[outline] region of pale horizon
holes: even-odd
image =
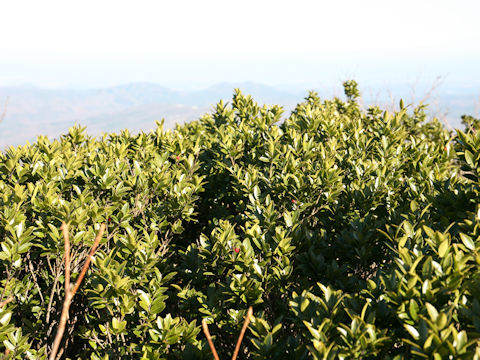
[[[304,98],[310,90],[316,90],[323,98],[343,95],[342,82],[351,79],[358,81],[362,104],[388,106],[403,98],[407,104],[415,104],[427,98],[429,116],[438,117],[450,127],[459,127],[462,114],[480,116],[480,21],[480,1],[406,0],[401,3],[383,0],[291,1],[270,0],[237,2],[221,0],[160,2],[152,0],[128,1],[112,0],[72,2],[59,0],[3,2],[0,29],[0,113],[5,115],[0,128],[0,147],[32,141],[40,134],[57,137],[75,123],[86,124],[91,134],[118,131],[123,128],[140,131],[151,129],[159,119],[166,118],[168,126],[198,119],[220,99],[230,100],[234,87],[239,87],[259,102],[284,106],[287,111]],[[167,91],[154,86],[121,86],[133,83],[153,83],[172,90]],[[40,90],[13,88],[25,85],[34,86]],[[104,91],[82,91],[120,87]]]
[[[401,84],[406,85],[420,80],[428,85],[438,76],[445,78],[443,86],[468,86],[480,91],[480,48],[480,24],[476,18],[480,12],[480,1],[405,1],[401,3],[377,0],[363,1],[299,1],[295,3],[278,1],[246,1],[239,3],[220,1],[184,1],[161,3],[154,1],[87,1],[77,4],[57,0],[40,2],[32,1],[2,3],[4,17],[0,25],[3,40],[0,44],[0,87],[27,84],[49,88],[103,88],[134,82],[150,82],[171,88],[184,90],[204,88],[219,82],[255,82],[277,87],[295,85],[309,87],[313,85],[335,86],[347,78],[353,78],[365,86]]]

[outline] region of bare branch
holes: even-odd
[[[55,360],[65,329],[66,324],[68,319],[68,314],[72,299],[72,295],[69,288],[70,282],[70,245],[69,240],[68,229],[67,225],[63,221],[61,228],[64,237],[65,249],[65,297],[62,311],[60,321],[58,326],[57,333],[52,346],[52,351],[49,358],[51,360]]]
[[[42,293],[42,291],[38,283],[38,281],[34,271],[33,265],[31,261],[29,253],[27,255],[28,260],[28,264],[29,270],[31,274],[34,281],[35,287],[36,285],[37,290],[42,302],[42,305],[44,305],[44,299]]]
[[[446,78],[445,76],[437,76],[435,80],[432,83],[432,84],[423,97],[420,101],[420,103],[424,103],[431,98],[433,94],[437,89],[439,87],[443,84]]]
[[[474,100],[474,114],[476,118],[480,117],[480,96],[478,96],[478,98]]]
[[[67,224],[64,222],[62,222],[61,228],[63,235],[64,239],[65,253],[65,291],[66,295],[70,290],[70,267],[71,263],[70,256],[70,246],[68,228]]]
[[[231,360],[236,360],[240,349],[240,346],[247,328],[250,322],[251,318],[253,314],[253,309],[251,305],[247,311],[247,315],[244,322],[242,329],[238,338],[234,353]],[[204,332],[215,360],[219,360],[217,352],[213,343],[212,338],[209,332],[207,321],[206,319],[202,319],[202,327]]]
[[[74,296],[77,291],[84,277],[89,265],[91,261],[91,259],[97,248],[106,228],[106,224],[102,223],[93,245],[89,253],[86,261],[78,278],[72,291],[72,297]]]
[[[206,337],[215,360],[219,360],[219,358],[212,340],[212,338],[210,334],[208,329],[208,325],[206,319],[203,319],[202,322],[203,331],[204,331]]]
[[[9,297],[5,300],[0,303],[0,308],[4,307],[6,305],[12,301],[13,301],[14,298],[11,296]]]
[[[9,98],[10,97],[7,97],[4,105],[4,109],[2,115],[0,117],[0,124],[3,121],[7,113],[7,109]]]
[[[96,250],[105,230],[106,225],[102,224],[84,265],[82,271],[75,284],[74,288],[70,291],[70,245],[67,225],[63,221],[61,228],[64,237],[65,245],[65,296],[60,321],[58,326],[57,333],[52,346],[52,350],[50,355],[49,360],[55,360],[65,329],[68,318],[69,309],[73,298],[79,287],[84,277],[92,257]]]
[[[58,264],[58,260],[56,260],[55,269],[57,271],[53,271],[48,256],[47,258],[47,262],[49,265],[51,272],[56,274],[55,277],[54,283],[50,294],[49,303],[47,307],[46,322],[48,325],[50,322],[50,316],[52,304],[53,304],[54,294],[56,290],[60,275],[60,267]],[[64,258],[63,256],[62,263]],[[46,334],[49,335],[49,332]]]
[[[245,320],[239,337],[237,342],[235,350],[233,355],[232,360],[236,360],[240,347],[242,341],[247,328],[249,324],[251,318],[253,314],[253,309],[251,305],[248,310],[247,315]]]

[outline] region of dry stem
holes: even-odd
[[[213,343],[211,336],[209,332],[208,327],[206,320],[207,319],[203,319],[202,324],[203,330],[205,334],[211,350],[215,360],[219,360],[219,358]]]
[[[52,351],[48,360],[55,360],[65,329],[68,318],[68,313],[73,297],[77,291],[84,277],[90,263],[93,255],[96,250],[105,230],[106,225],[102,223],[100,229],[96,237],[93,245],[88,255],[87,259],[77,280],[72,290],[70,290],[70,264],[71,260],[70,255],[70,245],[68,232],[68,228],[65,222],[63,222],[61,228],[64,237],[65,245],[65,298],[56,336],[52,347]]]
[[[233,355],[232,360],[235,360],[238,354],[240,347],[242,341],[247,328],[249,324],[251,318],[253,314],[253,308],[250,306],[248,310],[247,315],[244,322],[240,335],[237,342],[235,350]]]
[[[7,109],[9,98],[8,96],[7,99],[6,99],[3,112],[0,116],[0,124],[3,121],[7,113]]]
[[[72,296],[76,293],[86,273],[88,267],[91,261],[91,259],[97,248],[105,230],[106,226],[105,224],[102,224],[92,247],[89,253],[85,263],[79,276],[72,291]]]
[[[8,298],[0,303],[0,308],[4,307],[6,305],[11,302],[14,298],[11,296],[8,297]]]
[[[236,360],[240,347],[242,341],[247,328],[250,322],[251,318],[253,314],[253,309],[250,305],[243,326],[238,339],[234,353],[231,360]],[[208,329],[208,325],[206,319],[202,319],[202,327],[215,360],[219,360],[219,358],[213,343],[212,338],[210,334]]]

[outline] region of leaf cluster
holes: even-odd
[[[0,349],[11,358],[46,359],[58,324],[64,296],[64,246],[59,227],[63,220],[69,224],[72,252],[71,277],[76,279],[101,223],[107,223],[105,234],[70,309],[68,330],[61,345],[65,358],[92,359],[211,359],[210,348],[201,332],[202,319],[208,323],[220,358],[230,357],[249,305],[255,311],[238,359],[343,359],[480,358],[477,341],[480,331],[479,183],[480,135],[472,128],[452,135],[435,119],[428,119],[423,107],[400,106],[399,112],[390,113],[377,107],[361,108],[356,82],[344,83],[346,99],[322,100],[312,91],[283,122],[281,106],[262,106],[236,89],[230,104],[219,102],[212,112],[198,120],[165,132],[160,122],[154,131],[133,135],[126,131],[96,139],[87,136],[84,128],[75,127],[57,141],[41,137],[33,144],[11,149],[0,155],[0,292],[2,301],[10,297],[14,299],[0,308]]]

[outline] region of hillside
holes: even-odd
[[[75,123],[87,125],[90,134],[97,135],[103,132],[116,131],[127,128],[133,131],[150,129],[155,126],[155,121],[165,118],[165,126],[171,128],[176,123],[183,123],[197,119],[211,109],[211,105],[222,99],[226,100],[230,99],[233,88],[237,87],[252,95],[259,101],[266,104],[281,103],[287,113],[306,96],[308,89],[302,90],[298,87],[283,86],[286,91],[252,82],[242,83],[219,83],[203,90],[187,91],[177,91],[153,83],[134,83],[103,89],[77,90],[61,89],[42,89],[31,86],[9,87],[0,87],[0,103],[2,107],[5,99],[9,98],[7,114],[0,129],[0,149],[4,149],[7,145],[18,145],[34,141],[38,135],[46,135],[56,137],[65,132]],[[456,88],[452,91],[438,94],[431,103],[431,114],[443,116],[448,109],[447,117],[450,124],[458,127],[460,116],[467,113],[474,113],[475,92],[471,89]],[[371,91],[364,102],[371,103],[388,104],[391,100],[386,92]],[[400,88],[391,89],[397,98],[402,97],[409,99],[408,89]],[[322,97],[329,97],[333,91],[324,88],[319,90]]]

